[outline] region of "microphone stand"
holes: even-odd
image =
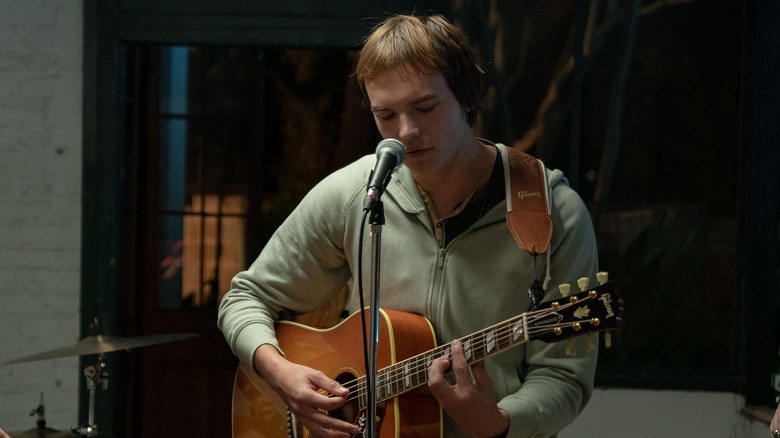
[[[371,210],[369,218],[372,240],[372,272],[370,289],[371,293],[369,308],[369,341],[368,367],[366,371],[367,393],[367,438],[379,437],[376,433],[377,415],[377,355],[379,336],[380,278],[381,244],[381,232],[385,221],[382,201],[377,201]]]

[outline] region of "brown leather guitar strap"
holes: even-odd
[[[541,161],[528,154],[511,147],[498,147],[502,154],[506,184],[507,222],[510,232],[522,250],[532,255],[539,255],[548,251],[552,235],[553,226],[548,207],[546,176],[544,165]]]

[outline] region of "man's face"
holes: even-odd
[[[447,166],[455,159],[460,148],[473,145],[473,135],[466,121],[463,109],[440,73],[425,75],[403,65],[382,73],[377,78],[365,81],[365,87],[376,124],[383,138],[395,138],[401,140],[406,150],[406,158],[404,163],[414,174],[433,172]]]

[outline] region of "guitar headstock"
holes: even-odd
[[[587,287],[587,279],[582,279],[579,284],[581,292],[569,296],[567,285],[561,285],[560,289],[563,296],[559,299],[543,302],[536,310],[529,312],[528,321],[529,337],[547,342],[557,342],[589,333],[607,331],[619,328],[622,324],[624,308],[623,300],[618,293],[614,282],[607,280],[605,273],[599,273],[599,280],[601,284],[592,288]]]

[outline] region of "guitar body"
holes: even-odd
[[[355,313],[340,324],[330,329],[316,329],[295,323],[284,322],[277,325],[276,332],[280,345],[288,360],[321,371],[331,378],[340,382],[353,391],[357,388],[348,384],[365,375],[363,342],[360,313]],[[242,362],[236,374],[233,395],[233,438],[258,437],[264,438],[308,437],[308,432],[297,424],[278,395],[262,379]],[[386,400],[377,406],[378,423],[377,430],[382,438],[401,437],[433,438],[442,436],[442,412],[436,400],[422,387]],[[380,329],[376,368],[380,369],[436,347],[434,331],[429,322],[419,315],[382,309],[380,313]],[[339,413],[338,417],[354,422],[362,420]]]
[[[383,438],[439,438],[443,436],[441,408],[426,388],[430,364],[434,359],[451,354],[449,344],[437,347],[433,328],[426,319],[416,314],[380,309],[376,394],[372,395],[377,401],[377,434]],[[459,339],[469,365],[505,350],[533,340],[555,342],[605,331],[605,343],[609,346],[609,331],[622,326],[624,307],[622,299],[605,273],[599,273],[599,286],[587,290],[587,278],[578,281],[581,292],[569,296],[569,285],[560,285],[562,298],[542,303],[536,308]],[[360,314],[356,313],[331,329],[316,329],[295,323],[279,323],[276,328],[276,334],[282,349],[290,361],[321,371],[350,390],[346,405],[328,415],[359,425],[362,432],[355,437],[364,437],[366,430],[366,384],[363,349],[362,324]],[[233,396],[233,436],[239,438],[301,438],[310,436],[288,411],[281,399],[257,374],[242,364],[236,375]]]

